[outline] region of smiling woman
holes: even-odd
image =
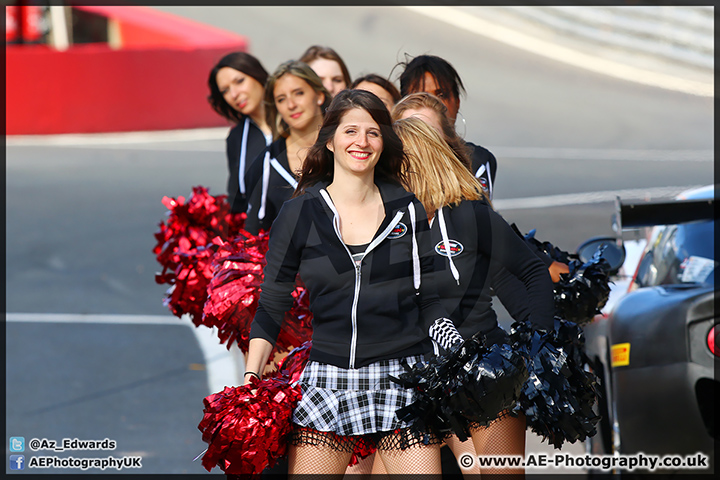
[[[284,204],[272,229],[259,306],[251,328],[247,367],[251,372],[260,372],[274,344],[287,309],[292,303],[291,289],[298,273],[308,288],[313,316],[312,351],[298,382],[303,394],[293,412],[289,454],[289,474],[343,474],[354,451],[368,451],[376,448],[389,474],[440,474],[438,440],[428,434],[412,435],[408,424],[397,417],[396,410],[412,403],[414,392],[389,380],[403,372],[403,364],[414,364],[433,351],[432,338],[445,348],[460,336],[446,316],[429,278],[432,263],[427,216],[421,203],[401,186],[405,158],[401,141],[392,129],[389,111],[376,95],[362,90],[344,90],[335,97],[329,107],[315,143],[309,148],[295,196]],[[247,375],[246,385],[257,381]]]
[[[360,109],[352,109],[344,116],[332,140],[328,142],[327,147],[329,151],[334,153],[335,163],[335,176],[346,174],[355,175],[361,175],[374,168],[382,151],[383,143],[380,128],[367,111]]]
[[[250,233],[257,234],[262,230],[269,230],[282,205],[292,194],[297,184],[297,177],[302,168],[308,148],[314,143],[326,109],[332,99],[317,74],[305,63],[296,61],[282,63],[268,79],[265,90],[266,121],[274,130],[277,139],[255,158],[248,174],[254,187],[250,193],[245,227]]]

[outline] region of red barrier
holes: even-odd
[[[226,121],[211,109],[206,99],[208,94],[207,77],[209,71],[221,56],[232,51],[247,51],[247,42],[244,37],[144,7],[81,7],[118,20],[123,41],[123,49],[113,51],[107,44],[79,44],[62,53],[43,45],[6,46],[6,104],[7,134],[38,134],[85,133],[196,128],[228,125]]]

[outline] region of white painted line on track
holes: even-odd
[[[618,190],[553,195],[507,199],[496,199],[492,202],[495,209],[500,211],[507,210],[553,207],[608,202],[613,202],[617,196],[624,200],[645,200],[650,199],[673,198],[682,192],[700,186],[694,185],[692,186],[677,186],[642,188]]]
[[[6,137],[6,146],[89,146],[96,145],[100,146],[115,145],[138,145],[162,142],[174,143],[179,142],[187,142],[207,140],[225,140],[231,126],[226,127],[189,129],[181,130],[150,131],[80,134],[34,135],[15,135]],[[224,142],[221,148],[224,152]]]
[[[86,323],[109,324],[133,324],[156,325],[167,325],[186,326],[186,324],[176,317],[148,315],[95,314],[53,314],[31,313],[6,313],[6,322],[19,322],[64,323]]]
[[[657,72],[653,72],[590,55],[536,38],[482,19],[457,8],[451,7],[432,6],[428,7],[406,6],[405,8],[426,16],[466,30],[475,34],[482,35],[518,48],[559,61],[595,72],[630,81],[652,86],[700,96],[714,97],[714,84],[685,79]]]
[[[497,158],[502,159],[506,158],[510,159],[577,160],[600,161],[687,161],[710,162],[714,161],[714,150],[662,149],[610,149],[588,148],[555,148],[549,147],[545,148],[531,147],[487,147]]]
[[[32,323],[36,322],[45,323],[109,324],[178,326],[191,328],[197,340],[203,355],[207,373],[208,388],[210,393],[221,392],[225,386],[234,386],[239,384],[239,372],[244,370],[243,360],[238,348],[234,345],[230,351],[223,345],[219,343],[216,331],[205,326],[195,327],[189,317],[185,316],[181,319],[171,316],[149,315],[90,314],[52,314],[30,313],[5,313],[6,322]]]
[[[203,325],[196,328],[188,318],[189,325],[193,328],[196,338],[204,355],[207,368],[209,392],[216,393],[221,391],[227,386],[235,386],[239,385],[240,371],[244,372],[244,367],[243,358],[238,348],[234,344],[229,351],[226,346],[219,343],[218,335],[216,329],[212,329]]]

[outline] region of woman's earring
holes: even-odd
[[[464,117],[460,111],[458,111],[456,118],[455,126],[456,132],[462,138],[464,138],[466,133],[466,121]],[[458,119],[462,120],[461,121],[462,128],[462,132],[459,131],[458,126]]]

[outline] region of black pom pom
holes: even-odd
[[[535,238],[535,231],[531,230],[527,235],[523,236],[515,224],[511,224],[515,233],[524,238],[529,246],[547,254],[552,260],[567,264],[569,268],[568,274],[560,274],[560,280],[553,285],[555,316],[562,318],[581,325],[590,322],[593,318],[606,304],[610,293],[609,280],[610,265],[602,256],[603,248],[598,249],[589,261],[582,263],[578,256],[564,251],[554,246],[549,242],[541,242]]]
[[[419,434],[429,432],[440,438],[454,432],[462,442],[470,436],[469,426],[485,426],[498,417],[499,413],[513,407],[517,400],[520,390],[528,375],[524,357],[508,345],[493,345],[487,348],[483,334],[478,334],[467,340],[447,354],[431,358],[412,367],[406,366],[407,372],[393,380],[407,388],[415,389],[416,401],[397,411],[398,418],[412,424],[412,429]]]
[[[581,328],[575,323],[556,318],[553,332],[548,332],[534,329],[529,322],[513,323],[510,337],[514,348],[526,355],[528,360],[529,379],[523,386],[520,399],[514,410],[525,414],[528,426],[537,434],[541,436],[559,449],[565,441],[572,443],[596,434],[596,425],[600,418],[591,410],[597,398],[598,379],[593,373],[583,370],[588,360],[584,350],[584,336]]]
[[[589,261],[583,264],[578,260],[570,261],[568,274],[560,274],[560,280],[553,284],[555,315],[575,323],[582,324],[590,322],[596,314],[599,314],[607,302],[610,293],[609,280],[610,264],[601,256],[603,252],[600,248]]]

